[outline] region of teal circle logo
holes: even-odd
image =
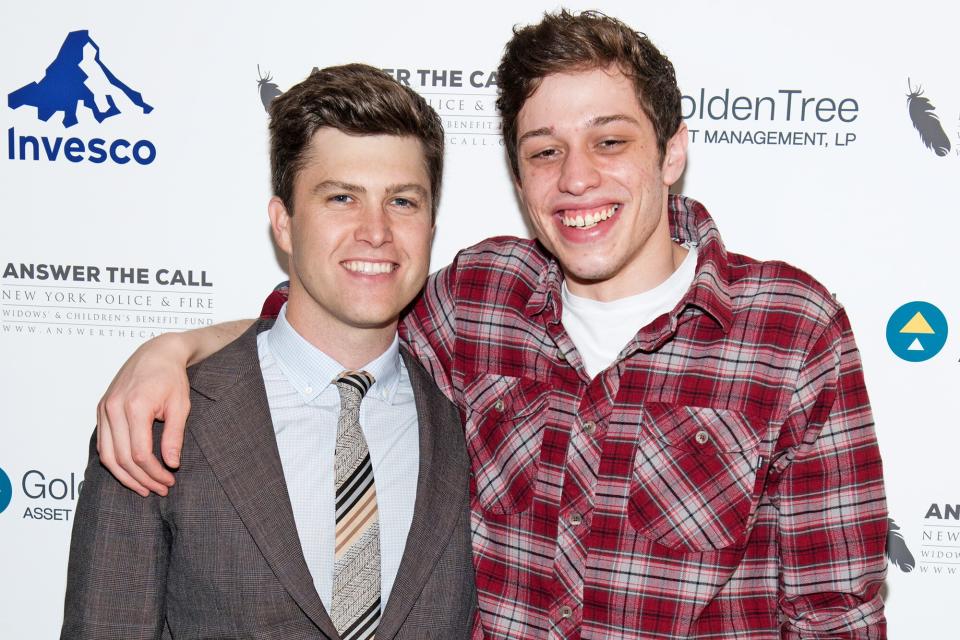
[[[891,315],[886,328],[886,337],[889,347],[899,358],[911,362],[921,362],[934,357],[945,346],[948,330],[945,315],[935,306],[925,301],[913,301],[901,306]]]
[[[2,468],[0,468],[0,514],[8,507],[12,497],[12,486],[9,478]]]

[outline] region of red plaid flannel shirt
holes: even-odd
[[[674,195],[670,202],[671,231],[676,240],[699,245],[695,282],[676,308],[641,329],[609,368],[590,381],[572,341],[561,325],[561,270],[534,241],[493,238],[461,252],[451,265],[430,277],[422,297],[401,325],[401,334],[463,413],[472,463],[474,547],[482,636],[489,639],[589,638],[662,639],[885,638],[885,620],[879,590],[885,575],[886,511],[881,464],[858,353],[845,312],[829,293],[807,274],[784,263],[758,261],[726,251],[711,217],[698,202]],[[276,313],[284,296],[276,294],[265,306],[266,314]]]

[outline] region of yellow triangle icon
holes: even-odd
[[[900,329],[899,333],[912,334],[935,334],[935,332],[927,321],[919,311]]]

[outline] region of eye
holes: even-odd
[[[557,157],[559,154],[559,150],[555,148],[548,148],[531,154],[529,158],[533,160],[539,159],[543,159],[545,160]]]
[[[409,198],[403,197],[397,197],[392,200],[393,204],[402,208],[416,208],[419,204],[414,200]]]
[[[329,201],[333,203],[340,204],[347,204],[353,202],[353,197],[348,194],[337,194],[330,196]]]
[[[600,141],[598,145],[601,150],[615,150],[621,146],[626,144],[626,140],[621,139],[617,138],[608,138]]]

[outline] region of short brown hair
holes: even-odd
[[[519,179],[517,139],[517,117],[525,101],[535,92],[543,78],[553,73],[583,71],[615,65],[628,77],[632,79],[640,106],[653,125],[662,159],[666,149],[666,144],[681,124],[681,96],[672,64],[643,33],[637,32],[621,21],[596,11],[585,11],[577,15],[561,9],[557,14],[546,14],[540,23],[523,27],[514,26],[514,36],[507,44],[497,72],[498,94],[497,107],[501,114],[503,131],[510,164],[515,177]]]
[[[436,213],[441,188],[444,150],[444,136],[440,118],[419,94],[400,84],[384,72],[368,65],[356,63],[313,70],[307,78],[272,101],[270,105],[270,149],[272,184],[273,191],[291,212],[294,179],[306,160],[305,155],[314,134],[322,127],[331,127],[348,134],[412,136],[421,142],[431,187],[432,215]]]

